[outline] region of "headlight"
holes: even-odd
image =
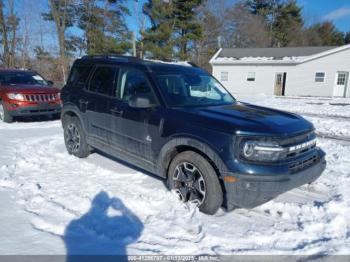
[[[14,100],[23,101],[25,100],[23,95],[22,94],[14,93],[7,93],[8,98]]]
[[[286,156],[286,149],[282,148],[277,142],[273,141],[248,140],[242,140],[240,144],[240,154],[241,158],[249,161],[266,162],[274,162],[280,160]]]

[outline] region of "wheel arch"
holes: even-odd
[[[66,121],[70,118],[73,117],[77,117],[80,121],[84,129],[85,129],[85,127],[84,122],[80,113],[79,109],[75,108],[77,107],[73,105],[64,105],[63,109],[62,107],[61,118],[62,126],[64,126],[65,122]]]
[[[158,174],[163,177],[167,178],[168,172],[169,167],[171,162],[177,154],[186,151],[193,151],[199,154],[205,158],[212,165],[218,176],[221,181],[222,176],[228,171],[225,165],[218,154],[208,145],[196,139],[183,137],[181,138],[175,138],[166,143],[162,148],[159,155],[158,160]]]

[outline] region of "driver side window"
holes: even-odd
[[[150,99],[151,103],[155,103],[156,101],[149,82],[146,76],[142,71],[132,68],[125,68],[121,70],[119,78],[117,93],[117,98],[127,102],[132,96],[137,95],[142,95],[147,97]]]

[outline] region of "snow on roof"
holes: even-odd
[[[300,47],[278,48],[227,48],[219,49],[217,53],[213,57],[210,61],[211,64],[243,64],[256,63],[279,64],[293,64],[302,63],[322,56],[327,55],[341,51],[350,48],[350,45],[344,45],[346,46],[336,47],[327,46],[325,47]]]
[[[153,59],[150,59],[144,58],[145,61],[155,62],[157,63],[172,64],[186,66],[192,67],[192,64],[187,61],[165,61]]]

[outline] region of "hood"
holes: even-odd
[[[203,123],[206,127],[218,129],[224,132],[248,134],[261,134],[270,135],[287,136],[312,130],[314,128],[312,124],[300,116],[295,114],[268,108],[238,102],[238,103],[230,105],[206,107],[204,108],[198,108],[184,109],[185,111],[194,113],[198,117],[193,119]]]
[[[6,93],[12,92],[24,94],[41,94],[56,93],[60,92],[60,89],[51,86],[33,85],[5,85],[7,86],[3,86],[5,92],[8,92]]]

